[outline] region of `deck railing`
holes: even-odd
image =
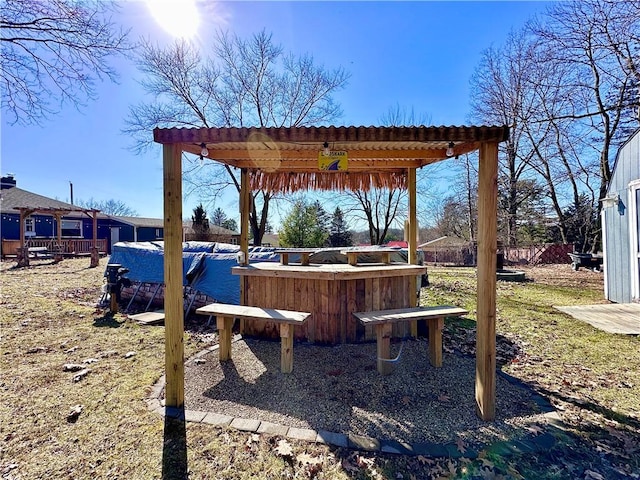
[[[26,241],[27,248],[36,247],[44,247],[52,253],[60,252],[64,255],[89,255],[93,246],[93,239],[63,238],[59,244],[56,238],[31,238]],[[12,255],[16,255],[20,244],[20,240],[12,240],[2,239],[2,256]],[[97,239],[96,243],[99,253],[104,254],[107,252],[107,239]]]

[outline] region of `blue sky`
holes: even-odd
[[[328,68],[343,66],[351,75],[348,86],[335,96],[345,114],[335,125],[380,125],[382,116],[394,105],[414,112],[419,119],[427,118],[434,125],[461,125],[469,123],[469,81],[484,49],[503,42],[510,30],[520,28],[531,16],[544,10],[547,2],[429,2],[212,2],[208,0],[195,41],[205,50],[211,43],[212,30],[219,27],[245,37],[265,29],[287,52],[312,54],[316,62]],[[145,98],[137,82],[141,78],[131,59],[120,59],[113,64],[120,74],[120,84],[98,83],[98,98],[79,110],[70,105],[40,126],[10,126],[2,118],[0,167],[2,174],[14,173],[20,188],[65,201],[70,199],[69,182],[73,183],[74,199],[120,200],[136,210],[140,216],[161,218],[163,213],[161,149],[157,147],[142,155],[135,155],[128,148],[132,142],[121,132],[130,106]],[[134,37],[145,36],[162,44],[172,41],[172,37],[158,25],[143,0],[121,3],[120,19]],[[231,194],[218,205],[233,217],[236,211],[236,197]],[[192,197],[185,199],[183,213],[187,218],[200,199]]]

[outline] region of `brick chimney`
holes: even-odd
[[[13,174],[10,173],[0,178],[0,189],[7,189],[11,188],[16,187],[17,182],[16,181]]]

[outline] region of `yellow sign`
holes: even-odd
[[[320,151],[318,157],[318,167],[320,170],[333,171],[344,171],[348,170],[348,166],[347,151],[332,151],[327,155],[322,151]]]

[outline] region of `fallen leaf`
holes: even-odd
[[[356,465],[351,462],[347,459],[343,459],[341,462],[342,468],[346,471],[350,473],[356,473],[360,471],[360,468]]]
[[[449,396],[445,394],[442,394],[438,396],[438,401],[442,402],[446,402],[445,403],[450,401],[450,397]]]
[[[585,473],[585,480],[605,480],[605,477],[599,473],[591,470],[586,470]]]
[[[371,459],[358,455],[356,458],[358,465],[362,468],[369,468],[374,466],[375,460],[376,459],[372,458]]]
[[[538,425],[535,424],[528,426],[527,429],[528,430],[536,435],[543,433],[544,430]]]
[[[47,351],[45,347],[39,346],[35,347],[34,347],[26,351],[27,354],[41,353]]]
[[[459,437],[458,438],[456,442],[457,449],[459,452],[464,454],[466,451],[466,445],[463,439]]]
[[[80,371],[75,375],[74,374],[73,380],[74,382],[78,382],[80,381],[90,373],[90,369],[84,369]]]
[[[340,369],[335,369],[333,370],[328,371],[325,373],[329,376],[338,376],[342,374],[344,370]]]
[[[402,399],[402,403],[405,405],[409,405],[411,402],[411,398],[408,396],[403,396]]]
[[[260,436],[257,434],[252,434],[247,440],[245,444],[248,448],[251,448],[253,443],[255,443],[259,442],[259,440]]]
[[[73,364],[69,363],[71,364],[64,364],[63,367],[63,371],[70,372],[74,372],[82,370],[86,367],[85,366],[81,364]]]
[[[322,464],[322,459],[313,456],[307,453],[302,453],[296,456],[296,461],[300,464],[304,466],[307,465],[315,465]]]
[[[278,441],[278,445],[275,449],[276,454],[277,454],[283,457],[292,457],[293,455],[293,450],[291,445],[287,440],[283,439]]]
[[[73,423],[77,420],[83,409],[82,405],[78,404],[71,408],[71,409],[67,416],[67,420],[69,423]]]
[[[495,465],[494,464],[493,462],[484,457],[480,458],[483,467],[487,467],[491,469],[493,469]]]

